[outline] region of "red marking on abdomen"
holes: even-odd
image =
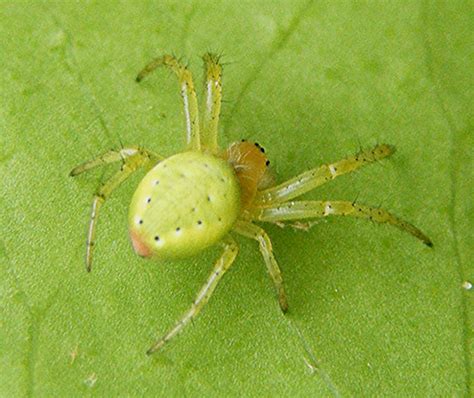
[[[151,256],[152,253],[148,246],[142,241],[140,236],[134,231],[130,231],[130,236],[133,248],[138,255],[142,257],[147,257]]]

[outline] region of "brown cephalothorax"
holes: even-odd
[[[230,145],[225,153],[225,157],[232,166],[240,183],[241,191],[241,205],[244,210],[249,208],[256,196],[257,191],[268,187],[273,181],[269,168],[270,163],[265,154],[264,148],[257,143],[253,143],[243,139],[241,142],[236,142]]]

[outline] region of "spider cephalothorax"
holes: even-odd
[[[273,181],[269,168],[270,162],[266,156],[264,148],[257,143],[252,143],[243,139],[242,141],[231,144],[225,153],[225,157],[232,166],[239,182],[241,190],[241,201],[242,209],[245,210],[251,207],[256,195],[258,189],[263,189],[269,186]]]
[[[231,144],[227,150],[220,149],[217,142],[222,90],[222,70],[218,56],[206,53],[203,58],[206,66],[205,99],[203,111],[200,115],[191,72],[172,56],[166,55],[154,60],[141,71],[136,80],[140,81],[157,67],[165,66],[177,75],[183,100],[187,136],[185,150],[175,155],[165,158],[143,148],[132,147],[106,153],[73,169],[71,177],[104,164],[122,161],[122,167],[94,193],[86,247],[86,267],[90,272],[98,213],[102,204],[117,187],[134,172],[142,167],[149,170],[140,183],[132,199],[129,214],[129,232],[134,249],[140,256],[163,259],[196,254],[211,245],[222,242],[223,253],[217,261],[211,274],[189,309],[169,332],[153,344],[147,353],[152,353],[162,347],[199,313],[236,257],[239,248],[231,234],[236,233],[257,241],[270,277],[275,287],[281,311],[286,312],[288,305],[281,272],[274,256],[270,239],[266,233],[256,222],[280,223],[335,215],[352,216],[392,225],[413,235],[427,245],[432,246],[430,239],[415,227],[383,209],[368,207],[352,201],[328,200],[294,201],[299,196],[341,175],[354,171],[362,166],[387,157],[393,153],[393,147],[383,144],[345,159],[310,170],[276,186],[269,170],[269,162],[264,150],[259,144],[244,140]]]

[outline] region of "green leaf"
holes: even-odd
[[[466,282],[473,282],[473,112],[472,1],[435,2],[301,2],[189,2],[167,1],[163,2],[1,2],[0,11],[2,46],[0,83],[1,269],[0,396],[472,396],[473,292]],[[86,274],[83,262],[86,229],[92,192],[113,168],[71,179],[67,174],[76,165],[114,146],[140,144],[168,157],[184,145],[184,123],[176,80],[161,70],[139,85],[134,80],[137,72],[156,55],[170,52],[187,59],[198,83],[202,77],[201,55],[208,50],[224,53],[224,99],[220,141],[224,145],[244,137],[264,145],[280,182],[321,163],[336,160],[376,143],[387,142],[398,147],[394,157],[332,182],[306,196],[315,199],[347,199],[384,207],[421,228],[436,244],[432,250],[398,230],[353,219],[335,218],[316,224],[309,232],[267,227],[286,282],[291,312],[282,316],[255,242],[239,239],[241,255],[199,318],[162,352],[150,358],[144,354],[149,345],[169,328],[193,300],[220,250],[214,248],[192,259],[155,264],[134,256],[127,237],[126,212],[140,175],[118,189],[104,207],[98,227],[98,242],[93,272]]]

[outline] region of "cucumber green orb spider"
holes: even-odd
[[[203,56],[205,67],[205,87],[202,114],[198,109],[198,103],[191,72],[174,57],[168,54],[155,59],[136,76],[139,82],[158,67],[168,68],[177,76],[184,109],[186,128],[186,146],[181,152],[166,158],[140,147],[130,147],[107,152],[74,168],[69,175],[76,176],[93,168],[114,162],[121,162],[121,168],[94,193],[86,244],[86,268],[90,272],[95,241],[97,220],[101,206],[116,188],[137,170],[143,168],[148,171],[135,192],[130,205],[128,221],[131,243],[136,253],[143,257],[159,260],[196,255],[209,246],[220,243],[224,249],[206,282],[198,293],[190,308],[167,333],[156,341],[146,353],[151,354],[164,346],[198,315],[237,256],[238,246],[232,235],[237,234],[257,241],[270,278],[274,285],[281,310],[286,313],[288,305],[281,271],[273,253],[271,239],[257,223],[265,222],[279,224],[331,216],[353,216],[391,225],[409,233],[431,247],[432,241],[416,227],[383,209],[366,206],[352,201],[328,200],[294,201],[297,197],[341,175],[352,172],[363,166],[390,156],[395,151],[392,146],[383,144],[336,162],[319,166],[278,185],[274,183],[265,151],[259,144],[244,140],[232,143],[227,149],[221,149],[217,141],[222,93],[222,68],[218,56],[208,53]]]

